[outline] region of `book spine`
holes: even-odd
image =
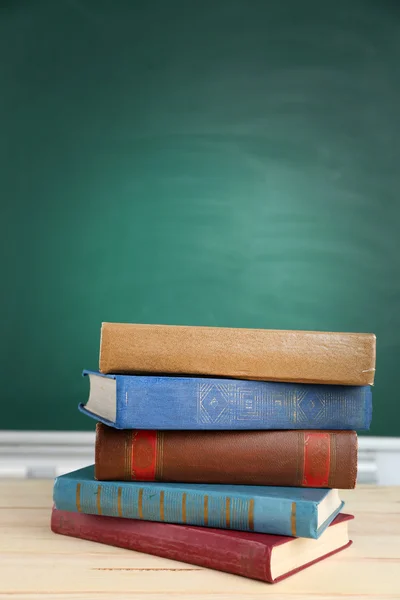
[[[357,436],[355,432],[318,431],[310,430],[286,431],[190,431],[118,430],[97,423],[96,432],[95,463],[95,475],[97,480],[134,481],[152,481],[283,486],[351,489],[355,486],[357,471]]]
[[[158,484],[136,485],[111,482],[82,481],[57,478],[54,487],[53,498],[56,509],[89,514],[208,527],[267,533],[296,537],[317,537],[315,504],[311,502],[293,502],[287,499],[246,495],[222,494],[214,491],[207,493],[199,486],[198,490],[179,488],[168,486],[164,488]]]
[[[117,376],[117,427],[125,429],[189,430],[314,429],[345,430],[369,430],[372,408],[372,394],[370,386],[340,386],[295,384],[239,380],[204,378],[141,376]]]
[[[374,334],[352,334],[346,333],[217,328],[213,327],[196,327],[103,323],[101,333],[99,370],[104,373],[156,373],[202,375],[255,380],[362,386],[374,383],[376,340]]]
[[[119,519],[74,513],[52,509],[51,529],[55,533],[84,539],[166,558],[264,581],[272,582],[270,575],[270,548],[261,543],[250,539],[229,538],[212,529],[182,527],[165,523],[143,522],[135,520]]]

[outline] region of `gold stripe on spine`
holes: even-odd
[[[139,519],[143,519],[143,488],[141,488],[139,489],[138,498],[138,513]]]
[[[301,486],[303,481],[304,469],[305,447],[305,437],[304,432],[298,430],[297,442],[298,440],[297,457],[296,474],[294,486]]]
[[[127,457],[128,453],[127,449],[128,443],[128,432],[126,431],[124,435],[124,480],[128,479],[127,478],[128,469],[127,462]]]
[[[132,447],[133,437],[131,431],[125,431],[124,448],[124,480],[132,480]]]
[[[252,531],[254,531],[254,499],[250,499],[248,507],[248,528]]]
[[[122,517],[123,516],[122,509],[122,488],[118,486],[117,508],[118,512],[118,517]]]
[[[101,485],[98,485],[97,492],[97,514],[100,515],[102,514],[101,503],[101,492],[102,488]]]
[[[231,519],[236,521],[236,525],[241,529],[243,528],[242,519],[242,510],[243,508],[242,503],[242,499],[240,498],[236,498],[232,503],[232,515]]]
[[[155,480],[162,480],[163,470],[163,461],[164,439],[164,432],[160,431],[156,431],[156,453],[155,460],[156,464],[155,471]]]
[[[330,488],[339,487],[337,484],[336,477],[337,452],[337,438],[336,434],[330,434],[330,457],[329,472],[328,485]]]
[[[203,513],[204,519],[204,525],[207,526],[208,526],[208,495],[205,495],[204,498],[204,509]]]
[[[225,506],[225,514],[226,524],[226,528],[230,528],[231,520],[231,500],[228,496],[226,499]]]
[[[164,521],[164,491],[161,491],[160,494],[160,520],[163,521]]]
[[[80,512],[81,512],[81,501],[80,497],[81,493],[81,484],[79,483],[77,483],[76,490],[76,503],[77,511]]]
[[[291,513],[291,530],[292,536],[296,537],[296,503],[294,502],[292,502]]]
[[[186,523],[186,507],[187,493],[183,493],[182,496],[182,523]]]

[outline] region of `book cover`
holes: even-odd
[[[101,335],[99,370],[104,373],[148,373],[200,375],[271,381],[351,385],[373,385],[375,368],[376,339],[374,334],[250,329],[238,328],[197,327],[117,323],[102,323]]]
[[[355,488],[357,473],[357,434],[351,431],[224,431],[188,431],[118,430],[99,423],[96,427],[95,475],[98,480],[154,481],[231,484],[332,488],[349,489]]]
[[[372,392],[370,386],[351,386],[315,385],[214,378],[192,377],[118,375],[106,375],[85,370],[82,374],[90,380],[90,394],[86,409],[81,403],[80,410],[89,416],[120,429],[226,430],[289,429],[369,430],[372,414]]]
[[[56,478],[54,486],[53,497],[56,508],[67,511],[161,522],[165,522],[266,533],[296,537],[318,538],[343,507],[337,490],[310,488],[292,488],[282,487],[160,483],[156,482],[100,482],[94,479],[94,467],[90,466]]]
[[[274,535],[178,525],[108,517],[62,511],[52,508],[51,529],[55,533],[141,552],[271,583],[275,583],[349,546],[347,522],[354,517],[340,513],[318,540],[313,540]]]

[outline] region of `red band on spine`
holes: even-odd
[[[304,458],[304,468],[302,485],[309,487],[328,487],[329,474],[330,468],[330,433],[308,432],[305,435]]]
[[[143,481],[155,481],[156,459],[156,441],[157,435],[156,431],[152,431],[140,430],[133,433],[132,448],[132,480]]]

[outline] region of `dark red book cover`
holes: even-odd
[[[351,541],[342,546],[274,579],[271,573],[271,553],[273,548],[288,543],[294,543],[296,538],[276,535],[188,526],[85,514],[63,511],[53,508],[51,520],[51,529],[55,533],[88,540],[171,559],[271,583],[277,582],[349,546]],[[351,519],[351,515],[339,514],[330,527]],[[313,543],[317,540],[306,540]]]

